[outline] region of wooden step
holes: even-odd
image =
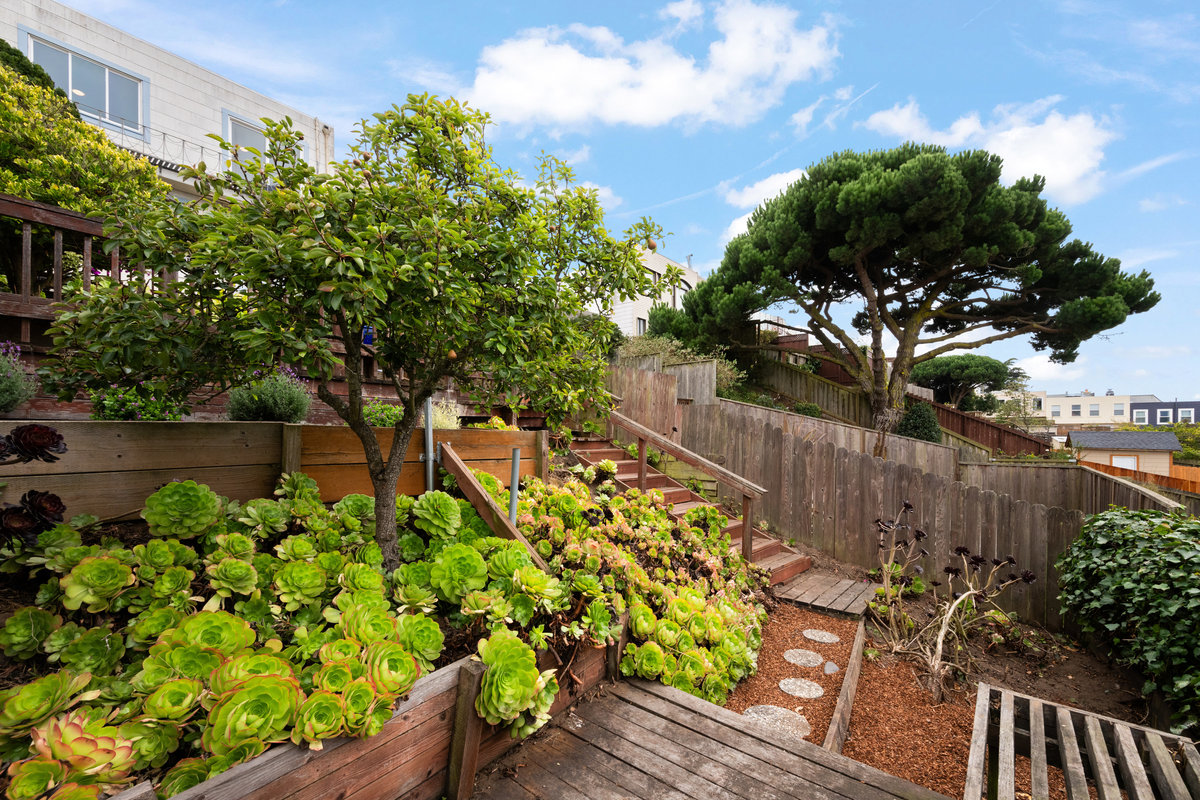
[[[758,563],[769,557],[774,555],[785,549],[783,543],[777,539],[757,532],[754,536],[752,551],[752,561]],[[742,537],[740,528],[735,537],[731,536],[731,544],[730,551],[741,554]]]
[[[791,579],[810,568],[812,563],[810,557],[785,549],[760,561],[755,562],[759,567],[769,570],[771,574],[771,584],[776,585]]]
[[[647,490],[657,488],[661,489],[674,488],[678,486],[676,482],[668,476],[658,472],[648,470],[646,485]],[[618,484],[624,489],[637,488],[638,478],[637,473],[635,473],[618,474],[617,479]]]
[[[696,498],[693,492],[685,487],[680,486],[660,487],[662,489],[666,502],[673,503],[689,502]]]
[[[612,448],[617,449],[609,439],[597,437],[598,438],[584,438],[577,435],[571,443],[570,448],[573,451],[581,451]]]
[[[688,511],[695,508],[714,505],[703,500],[690,500],[688,501],[675,503],[671,513],[674,517],[681,518]]]
[[[616,461],[627,460],[628,456],[626,452],[620,448],[610,447],[602,447],[600,448],[590,448],[574,451],[577,457],[583,462],[590,464],[594,464],[601,460],[608,459]]]

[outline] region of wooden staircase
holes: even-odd
[[[789,547],[779,540],[756,528],[752,528],[752,560],[760,567],[770,571],[772,586],[787,581],[811,567],[811,559]],[[571,450],[585,466],[591,466],[602,460],[611,459],[617,464],[616,484],[623,490],[638,487],[639,461],[628,457],[627,453],[608,439],[583,436],[572,441]],[[667,502],[673,504],[671,516],[679,521],[688,510],[703,506],[718,507],[671,477],[647,465],[645,485],[647,489],[661,489]],[[731,519],[723,530],[730,535],[732,553],[741,553],[744,522],[722,510]]]

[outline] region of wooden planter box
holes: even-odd
[[[465,658],[420,678],[379,735],[367,739],[345,738],[326,740],[320,752],[288,744],[278,744],[259,756],[176,796],[180,800],[379,800],[435,800],[446,795],[459,679]],[[552,708],[553,715],[562,712],[582,693],[598,685],[607,675],[606,649],[581,647],[569,670],[580,683],[559,672],[560,691]],[[505,729],[483,725],[476,764],[482,768],[519,743]],[[152,800],[155,796],[150,784],[143,782],[123,791],[110,800]],[[542,670],[556,666],[554,656],[546,653],[539,660]]]

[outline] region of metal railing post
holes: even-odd
[[[432,397],[425,400],[425,415],[424,426],[425,448],[426,486],[426,491],[434,491],[434,458],[432,416]]]
[[[637,488],[642,492],[646,492],[647,474],[647,442],[645,438],[638,437],[638,483]]]
[[[520,448],[512,448],[512,459],[510,485],[509,519],[515,524],[517,516],[519,488],[520,454]]]

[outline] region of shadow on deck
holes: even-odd
[[[783,733],[758,720],[733,713],[661,684],[635,680],[623,681],[577,707],[546,730],[478,776],[475,797],[518,800],[571,798],[692,800],[794,798],[808,800],[885,800],[890,797],[911,800],[946,800],[944,796]]]

